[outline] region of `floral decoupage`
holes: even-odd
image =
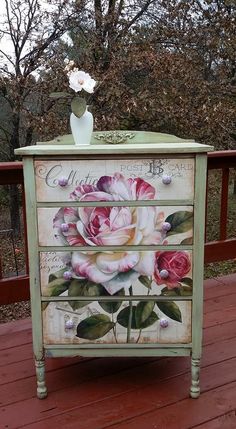
[[[192,271],[191,250],[164,250],[164,246],[174,242],[187,245],[192,243],[193,214],[191,210],[176,207],[174,212],[166,214],[170,208],[149,203],[156,200],[156,190],[149,182],[139,178],[125,178],[120,172],[113,175],[100,177],[96,185],[79,185],[70,194],[71,203],[56,210],[51,227],[60,246],[69,246],[68,252],[41,252],[42,292],[43,297],[62,296],[62,302],[43,302],[45,317],[44,327],[57,311],[61,332],[57,334],[64,337],[65,342],[137,343],[163,342],[171,342],[171,326],[175,332],[172,338],[178,338],[183,342],[190,341],[191,302],[184,301],[184,297],[192,294]],[[44,330],[49,342],[58,341],[50,337],[50,326]],[[137,201],[148,201],[146,206],[137,206]],[[92,207],[87,204],[92,201],[97,201],[100,205]],[[158,296],[171,297],[166,301],[158,301]],[[119,206],[110,204],[123,201],[125,205]],[[66,296],[74,297],[73,301],[65,301]],[[81,206],[73,206],[73,202],[80,202]],[[107,298],[105,300],[93,299],[95,297]],[[134,206],[124,202],[136,202]],[[161,250],[156,246],[163,246]]]

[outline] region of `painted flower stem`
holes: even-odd
[[[148,296],[150,293],[151,289],[152,285],[151,287],[152,283],[152,279],[153,281],[152,276],[150,276],[149,280],[150,282],[147,294]]]
[[[142,329],[140,329],[139,332],[138,337],[136,341],[136,343],[138,343],[140,339],[142,331]]]
[[[129,317],[127,331],[127,343],[131,342],[130,341],[131,332],[132,318],[132,301],[129,301],[129,310],[130,308]],[[133,296],[133,291],[132,286],[130,286],[129,291],[130,296]]]
[[[113,330],[112,328],[114,337],[116,344],[118,341],[117,342],[116,331],[116,324],[113,326]],[[114,314],[112,311],[112,321],[114,324]]]

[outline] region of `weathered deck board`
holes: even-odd
[[[49,393],[48,398],[40,401],[36,398],[34,365],[32,357],[30,324],[30,320],[17,321],[0,326],[0,429],[14,429],[24,427],[31,429],[52,429],[62,427],[66,429],[100,429],[104,428],[131,429],[157,428],[166,429],[219,429],[235,429],[236,425],[235,409],[236,401],[236,274],[218,279],[213,279],[205,281],[204,328],[204,345],[201,375],[201,387],[202,393],[199,399],[193,400],[188,397],[190,378],[190,365],[189,358],[85,358],[47,359],[47,382]]]
[[[236,427],[236,415],[235,410],[233,411],[228,413],[209,421],[206,424],[205,422],[202,424],[194,427],[194,429],[235,429]]]

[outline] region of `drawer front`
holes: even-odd
[[[168,199],[179,200],[193,200],[194,186],[194,158],[149,158],[151,159],[119,160],[66,160],[62,161],[58,160],[50,161],[36,160],[34,166],[35,166],[36,188],[37,201],[42,202],[54,202],[74,200],[79,201],[121,201],[164,200]]]
[[[37,212],[38,216],[38,233],[40,246],[80,246],[93,248],[97,246],[126,246],[178,244],[185,243],[191,244],[193,233],[193,207],[189,206],[147,206],[145,207],[68,207],[38,208]]]
[[[104,302],[99,303],[95,301],[85,306],[76,312],[72,310],[68,303],[64,302],[51,302],[43,312],[43,340],[44,344],[122,344],[130,343],[137,344],[148,344],[152,343],[165,344],[186,344],[191,342],[191,301],[174,301],[162,302],[148,300],[150,301],[129,301],[116,302],[111,310],[111,306]]]
[[[137,295],[141,296],[157,295],[173,297],[188,296],[192,296],[192,252],[180,250],[163,251],[136,251],[113,251],[87,252],[83,251],[65,252],[40,252],[40,259],[41,287],[41,293],[43,297],[62,296],[65,300],[65,296],[82,298],[86,301],[77,302],[75,300],[73,306],[78,309],[83,307],[83,302],[89,301],[95,297],[110,297],[115,296],[117,300],[124,296]]]

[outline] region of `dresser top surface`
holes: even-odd
[[[75,145],[71,134],[57,137],[51,141],[45,142],[40,142],[33,146],[24,147],[15,150],[16,155],[30,156],[43,155],[94,155],[139,154],[147,154],[196,153],[212,151],[214,147],[197,143],[193,140],[188,140],[179,138],[173,135],[152,132],[128,131],[106,131],[104,132],[95,132],[93,133],[90,145]]]

